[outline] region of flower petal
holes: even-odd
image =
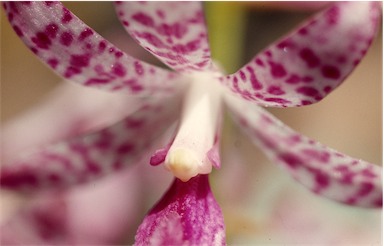
[[[67,138],[104,128],[117,122],[134,112],[144,103],[139,98],[133,97],[128,97],[124,94],[118,93],[109,93],[104,91],[94,90],[70,83],[63,82],[62,84],[47,96],[37,105],[25,113],[3,124],[1,128],[1,137],[0,141],[2,152],[2,163],[8,163],[20,153],[30,148],[43,146]],[[44,126],[44,131],[40,131],[42,126]]]
[[[12,26],[16,33],[37,56],[60,75],[83,85],[114,91],[120,90],[128,92],[133,95],[169,94],[181,84],[176,82],[178,75],[137,60],[121,51],[94,31],[79,19],[59,2],[8,2],[3,5]]]
[[[319,101],[340,85],[343,81],[353,70],[365,54],[373,39],[378,25],[378,19],[381,13],[380,2],[338,2],[301,25],[296,30],[278,41],[253,58],[250,62],[234,74],[227,76],[223,83],[235,94],[247,100],[254,101],[261,105],[279,107],[308,105]]]
[[[377,165],[353,158],[338,152],[306,137],[294,131],[285,125],[266,111],[259,107],[250,103],[234,97],[227,97],[229,107],[235,115],[236,120],[256,144],[261,147],[272,160],[282,166],[296,179],[315,193],[346,204],[365,207],[382,207],[382,169]]]
[[[71,139],[48,147],[2,167],[0,178],[1,187],[24,191],[57,188],[65,187],[74,184],[86,182],[120,169],[138,160],[146,151],[151,145],[178,116],[179,97],[166,100],[153,100],[143,105],[139,110],[120,122],[110,127],[95,133],[84,136]]]
[[[3,245],[32,245],[117,245],[125,235],[130,224],[134,224],[140,209],[137,199],[140,195],[139,190],[138,175],[139,167],[134,170],[128,169],[121,173],[116,174],[94,184],[89,184],[77,189],[59,193],[55,192],[41,195],[28,201],[14,216],[4,223],[1,227],[2,236],[0,240]]]
[[[116,10],[119,18],[126,29],[133,38],[137,40],[139,44],[156,56],[167,65],[178,71],[191,71],[195,70],[199,71],[208,69],[212,66],[210,55],[210,51],[207,36],[207,32],[201,3],[197,2],[118,2],[116,5]]]
[[[183,182],[179,179],[175,179],[171,187],[163,197],[147,215],[137,231],[135,245],[225,245],[224,221],[221,210],[214,198],[209,186],[208,175],[200,175],[191,179],[187,182]]]

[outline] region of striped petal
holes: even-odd
[[[204,19],[204,14],[202,8],[202,4],[198,2],[118,2],[116,5],[116,10],[119,18],[126,29],[133,38],[137,40],[140,45],[153,54],[170,67],[178,71],[196,71],[206,70],[211,67],[210,51],[207,36],[207,31]]]
[[[343,82],[346,77],[350,74],[365,54],[371,43],[377,30],[381,9],[379,2],[339,2],[305,22],[290,34],[279,40],[256,56],[247,64],[234,74],[227,76],[223,83],[235,94],[247,100],[255,101],[258,105],[280,107],[302,106],[317,102],[321,100]]]
[[[221,210],[214,198],[209,186],[208,175],[200,175],[193,178],[187,182],[183,182],[179,179],[175,179],[171,187],[163,197],[148,214],[138,229],[135,240],[135,245],[225,245],[224,221]]]
[[[95,87],[111,91],[126,91],[133,95],[152,95],[169,94],[181,84],[176,82],[178,75],[137,60],[121,51],[98,34],[79,19],[59,2],[8,2],[3,5],[12,26],[16,33],[33,52],[45,63],[61,76],[86,86]]]
[[[89,135],[75,138],[68,141],[61,142],[43,149],[2,167],[0,179],[0,183],[2,187],[22,191],[36,191],[46,189],[67,187],[74,184],[88,182],[94,179],[119,170],[123,167],[137,161],[147,150],[151,145],[178,116],[178,110],[179,98],[168,99],[170,100],[153,100],[147,103],[134,113],[122,121],[110,127]]]
[[[229,106],[241,128],[246,131],[249,136],[256,144],[262,148],[270,159],[282,166],[298,181],[315,193],[346,204],[365,207],[382,207],[382,170],[379,166],[347,156],[308,138],[294,131],[285,125],[266,111],[259,107],[250,103],[234,97],[227,97]]]

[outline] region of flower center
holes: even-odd
[[[215,73],[209,73],[197,72],[191,75],[191,82],[187,91],[185,99],[180,123],[178,132],[165,158],[165,167],[173,173],[179,179],[186,182],[191,178],[199,174],[207,174],[211,172],[213,163],[207,158],[207,152],[213,147],[221,113],[221,88],[219,82]]]

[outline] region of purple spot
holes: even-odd
[[[335,6],[331,8],[326,12],[326,16],[328,24],[333,25],[337,24],[338,20],[339,20],[340,10],[337,6]]]
[[[124,77],[122,76],[126,75],[126,70],[124,66],[120,63],[115,63],[112,69],[112,72],[116,75],[120,77]]]
[[[286,76],[287,73],[285,69],[281,64],[272,62],[271,60],[269,63],[271,68],[271,72],[272,76],[276,78],[280,78]]]
[[[128,27],[129,26],[129,22],[125,20],[121,23],[123,23],[123,25]]]
[[[319,94],[318,90],[312,87],[304,86],[298,88],[295,90],[299,93],[309,97],[315,97],[319,95]]]
[[[123,56],[123,52],[119,51],[115,52],[115,57],[118,58],[122,56]]]
[[[99,166],[93,162],[89,161],[87,161],[87,167],[88,171],[89,171],[93,174],[100,174],[101,172],[101,170]]]
[[[135,70],[138,75],[143,75],[144,71],[142,64],[138,61],[135,61],[134,64]]]
[[[107,46],[105,41],[100,41],[100,42],[98,46],[100,52],[102,52],[106,49],[106,45]]]
[[[250,81],[253,89],[255,90],[259,90],[263,88],[262,84],[260,83],[256,77],[256,76],[253,69],[251,68],[253,67],[247,66],[246,68],[250,75]]]
[[[308,34],[308,30],[304,27],[300,29],[299,30],[298,32],[299,34],[304,36],[304,35]]]
[[[132,19],[136,21],[145,26],[150,26],[150,27],[154,26],[154,22],[152,18],[149,16],[141,12],[137,13],[132,16]]]
[[[332,87],[330,86],[325,86],[323,89],[324,92],[328,94],[329,93],[332,91]]]
[[[108,83],[111,80],[107,79],[93,78],[88,79],[84,84],[87,85],[99,85]]]
[[[68,67],[65,72],[64,77],[69,78],[76,74],[77,74],[81,73],[81,69],[76,67]]]
[[[243,81],[247,80],[246,79],[245,73],[241,70],[240,71],[240,77],[242,80]]]
[[[257,58],[255,61],[256,64],[263,67],[265,66],[263,61],[261,59]]]
[[[1,186],[10,187],[16,187],[22,185],[37,186],[38,182],[37,178],[32,172],[27,169],[15,173],[7,172],[3,170],[1,174],[1,177],[0,182]]]
[[[56,68],[59,62],[57,59],[53,58],[51,60],[50,58],[47,62],[54,70]]]
[[[62,23],[65,24],[69,23],[72,19],[73,18],[71,13],[68,9],[64,8],[63,9],[63,15],[61,19]]]
[[[325,188],[329,186],[330,182],[329,177],[325,174],[324,174],[319,171],[315,171],[315,181],[317,185],[317,186],[315,191],[319,192],[320,190]]]
[[[118,147],[116,150],[118,154],[127,154],[133,151],[134,149],[134,145],[130,143],[124,143],[119,146]]]
[[[361,197],[366,196],[374,190],[374,185],[371,183],[364,182],[366,183],[362,183],[357,195]]]
[[[279,159],[289,166],[289,167],[294,169],[302,165],[302,162],[300,158],[293,154],[289,153],[283,153],[279,155]]]
[[[290,103],[290,101],[282,98],[268,97],[269,98],[264,98],[264,101],[270,102],[274,102],[279,104],[282,105],[289,103]]]
[[[73,40],[73,35],[69,32],[63,32],[60,37],[60,43],[65,46],[70,46]]]
[[[52,44],[50,39],[46,34],[42,32],[38,32],[35,37],[32,37],[31,41],[37,45],[37,47],[38,47],[42,49],[48,49],[51,44]]]
[[[80,68],[85,67],[89,65],[89,62],[90,58],[88,54],[84,54],[86,55],[72,55],[70,59],[70,65],[74,67]]]
[[[162,48],[166,47],[162,41],[159,38],[152,34],[147,32],[143,32],[145,33],[136,33],[137,37],[144,39],[149,43],[154,46],[158,48]]]
[[[299,56],[304,60],[309,68],[313,68],[319,66],[320,64],[320,60],[312,50],[308,48],[304,48],[299,52]]]
[[[290,77],[285,80],[286,83],[292,84],[296,84],[300,82],[301,80],[301,79],[298,75],[294,74],[293,73]]]
[[[20,37],[24,36],[23,35],[23,33],[19,27],[15,25],[13,25],[13,28],[16,34]]]
[[[329,65],[324,65],[321,70],[322,74],[325,78],[336,79],[340,78],[341,75],[339,69],[337,67]]]
[[[54,23],[47,25],[45,29],[45,33],[49,36],[47,37],[54,38],[55,38],[57,34],[59,28],[58,25],[57,25]]]
[[[269,86],[268,90],[268,94],[269,93],[273,95],[282,95],[286,93],[278,86]]]
[[[94,33],[93,32],[90,28],[86,28],[80,33],[79,37],[79,41],[80,39],[81,41],[90,36]]]

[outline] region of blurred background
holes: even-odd
[[[212,179],[213,191],[223,209],[227,228],[228,244],[256,243],[280,245],[284,244],[321,245],[322,239],[342,237],[339,244],[332,245],[367,245],[381,245],[381,211],[369,211],[345,207],[314,196],[295,183],[280,169],[268,161],[230,121],[226,120],[222,143],[222,169],[214,172]],[[351,156],[381,165],[382,158],[382,33],[381,28],[369,51],[358,67],[344,83],[324,100],[317,104],[300,108],[268,109],[275,115],[294,129],[309,137]],[[9,26],[3,11],[1,13],[1,123],[5,123],[9,120],[25,112],[61,83],[61,79],[35,57],[24,45]],[[248,61],[259,51],[319,9],[315,3],[308,6],[257,2],[235,3],[207,3],[210,16],[218,8],[235,9],[241,13],[237,18],[243,23],[243,29],[238,31],[243,35],[237,42],[241,42],[238,49],[238,64],[226,69],[230,72],[235,71]],[[106,37],[114,35],[121,37],[124,31],[117,19],[112,4],[108,2],[64,2],[66,6],[95,30]],[[115,43],[123,50],[136,50],[141,48],[137,46],[126,46],[120,38]],[[207,20],[210,28],[225,29],[225,23],[213,24],[213,17],[208,16]],[[139,58],[155,64],[160,63],[142,50]],[[147,200],[148,209],[159,197],[154,197]],[[230,49],[222,39],[222,49]],[[230,11],[226,19],[231,20]],[[234,148],[238,154],[231,154]]]

